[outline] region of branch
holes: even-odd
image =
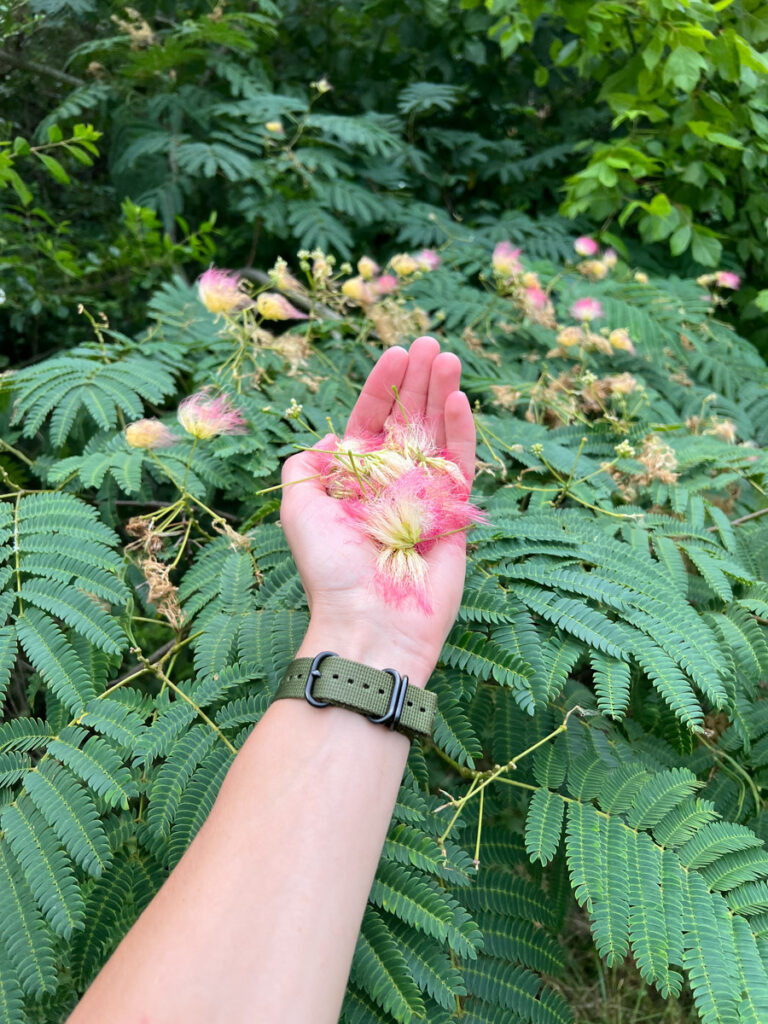
[[[768,514],[768,507],[764,508],[748,514],[736,519],[732,520],[730,525],[734,527],[746,522],[760,517],[764,515]],[[717,525],[707,528],[707,532],[712,532],[718,529]]]
[[[80,87],[86,84],[85,80],[38,62],[34,61],[28,61],[4,51],[0,51],[0,58],[13,67],[34,72],[38,74],[54,78],[67,84]]]

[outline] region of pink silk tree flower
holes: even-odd
[[[734,290],[738,290],[740,286],[740,277],[736,273],[725,271],[719,271],[715,273],[715,282],[719,287]]]
[[[126,426],[123,433],[126,441],[130,447],[142,449],[153,449],[171,446],[178,441],[178,437],[168,428],[158,420],[154,419],[141,419]]]
[[[595,257],[599,251],[599,245],[594,239],[589,236],[579,236],[574,242],[574,249],[578,255],[585,257]]]
[[[368,495],[373,496],[375,492],[375,484],[372,480],[370,455],[379,445],[378,436],[367,436],[349,437],[331,442],[329,448],[318,452],[318,460],[319,470],[324,480],[327,493],[332,497],[343,500],[361,500]]]
[[[587,322],[603,317],[603,310],[601,304],[597,299],[589,297],[584,297],[573,303],[569,310],[571,315],[576,319]]]
[[[246,433],[245,420],[240,412],[233,407],[226,395],[211,397],[208,387],[182,400],[178,408],[177,416],[180,423],[186,432],[198,439],[207,439],[224,434],[229,435]]]
[[[426,248],[416,254],[416,260],[420,269],[428,272],[437,269],[442,262],[441,258],[435,250]]]
[[[548,298],[546,292],[538,286],[534,286],[525,288],[525,303],[535,310],[542,310],[546,308],[548,302]]]
[[[610,332],[608,339],[611,346],[616,349],[626,351],[633,355],[636,352],[635,347],[626,329],[618,328]]]
[[[392,257],[390,261],[390,265],[396,274],[400,277],[406,277],[412,275],[420,268],[418,262],[412,255],[405,253],[400,253]]]
[[[425,420],[416,418],[407,421],[392,416],[381,434],[352,437],[330,442],[328,450],[321,453],[319,468],[329,495],[339,500],[341,510],[363,540],[367,538],[375,545],[374,584],[385,599],[398,605],[410,598],[427,613],[431,610],[428,589],[428,562],[425,557],[436,542],[444,538],[460,542],[463,534],[471,525],[485,520],[484,512],[469,503],[470,485],[455,462],[436,444],[433,432]]]
[[[343,295],[362,306],[366,306],[374,304],[377,300],[378,296],[372,285],[365,280],[362,275],[347,279],[343,284],[341,290]]]
[[[380,266],[370,257],[364,256],[357,262],[357,270],[361,277],[366,281],[372,281],[380,271]]]
[[[282,258],[278,258],[273,267],[268,273],[271,281],[278,289],[290,291],[302,291],[302,285],[294,276],[290,271],[286,262]]]
[[[239,275],[234,272],[212,267],[201,275],[197,282],[198,296],[208,311],[217,314],[231,314],[253,306],[253,301],[242,289],[242,281]]]
[[[521,248],[513,248],[511,241],[502,241],[495,246],[492,258],[492,266],[495,273],[500,276],[505,278],[519,275],[523,271],[519,259]]]
[[[263,292],[256,297],[256,307],[258,314],[266,320],[275,321],[283,321],[292,319],[303,320],[308,319],[308,315],[302,312],[292,305],[284,296],[274,292]]]
[[[399,284],[397,277],[390,274],[382,274],[371,283],[378,295],[383,296],[397,291]]]
[[[602,263],[609,269],[613,269],[616,265],[618,261],[618,253],[612,248],[607,248],[603,254],[602,259]]]

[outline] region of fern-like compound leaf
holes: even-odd
[[[415,1017],[424,1017],[424,1006],[418,987],[413,979],[402,951],[381,916],[369,906],[365,912],[352,964],[351,977],[354,983],[365,990],[376,1003],[397,1021],[407,1024]]]
[[[56,933],[68,939],[74,930],[83,926],[83,901],[69,859],[62,850],[54,831],[45,821],[27,795],[5,809],[0,816],[0,823],[6,840],[42,913]]]
[[[526,850],[531,860],[536,861],[544,865],[550,862],[554,856],[560,841],[565,805],[561,797],[557,794],[543,788],[535,793],[529,805],[525,827],[525,836]]]
[[[43,919],[20,869],[5,846],[0,843],[0,938],[24,992],[37,997],[46,992],[53,992],[56,986],[56,974],[54,964],[53,936]]]
[[[39,765],[37,771],[29,773],[25,780],[25,787],[32,801],[52,828],[74,861],[82,866],[89,874],[99,875],[111,861],[111,851],[92,796],[72,775],[69,770],[48,758]]]

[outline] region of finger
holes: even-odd
[[[405,349],[398,347],[392,347],[383,353],[371,371],[366,381],[350,416],[346,430],[346,436],[368,432],[379,433],[392,410],[394,399],[393,386],[400,390],[409,364],[409,356]]]
[[[335,450],[338,440],[334,434],[328,434],[317,442],[312,448],[289,457],[283,464],[281,478],[282,486],[281,515],[303,506],[307,500],[320,494],[326,498],[326,488],[321,472],[323,462],[322,453]]]
[[[432,364],[440,350],[439,344],[433,337],[425,336],[417,339],[412,343],[408,355],[408,366],[399,393],[399,407],[401,415],[420,417],[426,415],[427,398]]]
[[[461,363],[458,357],[452,353],[442,352],[433,361],[429,383],[427,403],[427,420],[433,431],[438,448],[444,448],[446,443],[445,420],[444,414],[447,397],[460,388]]]
[[[445,415],[446,447],[460,468],[469,483],[473,481],[475,462],[475,425],[470,405],[465,393],[455,390],[445,401]]]

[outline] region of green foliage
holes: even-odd
[[[665,998],[690,997],[704,1022],[763,1020],[768,1002],[768,855],[764,848],[768,718],[761,684],[768,672],[765,366],[750,345],[721,322],[695,282],[674,278],[639,283],[624,262],[599,283],[551,257],[566,249],[563,225],[542,220],[526,267],[549,290],[547,308],[531,309],[522,282],[495,277],[489,266],[498,226],[486,234],[459,225],[438,269],[402,278],[397,293],[361,309],[343,295],[341,274],[324,277],[302,256],[308,286],[290,294],[313,313],[300,327],[270,331],[251,312],[215,319],[179,278],[156,292],[149,327],[135,338],[94,321],[96,339],[3,376],[0,524],[0,686],[6,704],[0,735],[0,1021],[63,1020],[202,826],[237,751],[265,710],[309,622],[303,591],[277,518],[279,461],[331,421],[341,425],[379,348],[432,328],[462,359],[478,431],[476,497],[489,518],[470,535],[467,582],[459,618],[431,682],[440,699],[434,738],[412,751],[365,914],[341,1021],[569,1023],[576,1015],[563,994],[570,953],[562,936],[568,915],[582,913],[606,969],[633,959],[646,982]],[[171,418],[180,397],[206,385],[226,393],[248,422],[248,433],[194,440]],[[599,297],[604,315],[571,347],[557,342],[574,299]],[[157,416],[175,433],[161,449],[133,447],[123,427],[143,417]],[[419,89],[400,97],[410,114],[456,102],[456,92]],[[518,244],[534,237],[534,224],[518,214],[504,224]],[[364,141],[348,139],[381,155],[387,128],[377,121]],[[635,352],[611,345],[609,331],[628,330]]]
[[[673,258],[689,251],[693,261],[708,267],[718,266],[724,245],[742,266],[765,267],[765,221],[768,210],[760,183],[765,175],[768,122],[764,114],[768,92],[765,21],[768,8],[759,0],[742,3],[661,3],[651,0],[630,6],[606,2],[583,4],[535,0],[499,0],[487,5],[496,17],[491,33],[507,56],[533,50],[538,56],[535,82],[551,92],[574,77],[594,86],[594,104],[611,113],[610,134],[584,139],[588,162],[565,180],[566,197],[561,210],[570,217],[586,213],[597,221],[615,220],[621,228],[632,222],[644,243],[664,243]]]

